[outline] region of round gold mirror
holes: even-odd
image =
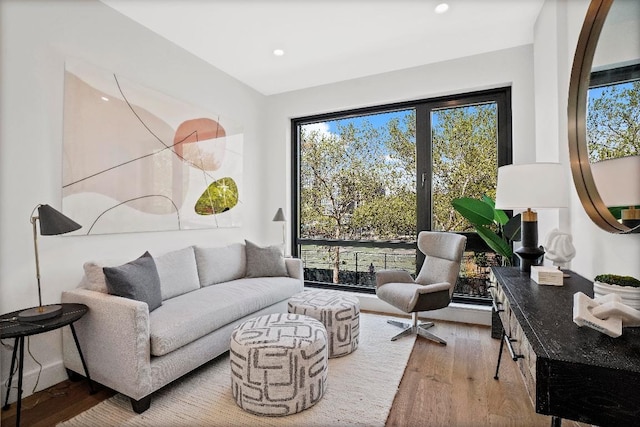
[[[627,0],[605,0],[592,0],[588,10],[578,41],[570,81],[568,107],[569,150],[572,174],[577,193],[586,212],[596,225],[611,233],[640,233],[640,106],[640,2]]]

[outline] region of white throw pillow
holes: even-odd
[[[105,293],[108,293],[108,290],[105,276],[103,270],[104,264],[93,261],[83,263],[84,275],[78,287],[79,288]]]
[[[245,244],[235,243],[228,246],[207,248],[199,246],[195,246],[195,255],[200,285],[204,287],[245,277],[246,267]]]
[[[154,258],[159,277],[162,296],[162,300],[169,299],[200,288],[200,284],[193,245],[182,249],[170,252]]]

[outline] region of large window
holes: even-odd
[[[294,155],[293,211],[297,216],[293,222],[294,245],[291,252],[303,259],[307,284],[338,287],[374,292],[375,271],[379,269],[400,268],[416,273],[423,260],[415,245],[417,233],[423,230],[438,230],[465,233],[469,238],[464,266],[456,291],[456,296],[466,298],[487,297],[484,274],[495,258],[466,221],[452,208],[451,201],[458,197],[494,197],[498,165],[511,163],[510,110],[510,89],[502,89],[295,119],[292,124]]]

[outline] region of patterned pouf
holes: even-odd
[[[359,337],[359,302],[357,298],[346,295],[340,292],[321,290],[307,290],[293,296],[288,300],[288,311],[292,313],[301,314],[312,317],[322,322],[325,326],[328,334],[329,358],[340,357],[351,353],[357,349]]]
[[[230,345],[231,382],[233,396],[238,406],[250,413],[269,416],[283,416],[293,414],[311,407],[322,398],[326,385],[328,364],[327,336],[325,326],[316,319],[304,315],[288,314],[272,314],[250,319],[239,325],[232,333]]]

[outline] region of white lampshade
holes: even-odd
[[[596,162],[591,165],[592,174],[599,193],[605,205],[609,207],[625,206],[626,207],[640,205],[640,156],[629,156]]]
[[[534,163],[502,166],[498,170],[498,175],[495,207],[499,209],[558,208],[568,207],[568,195],[567,180],[562,165],[558,163]]]

